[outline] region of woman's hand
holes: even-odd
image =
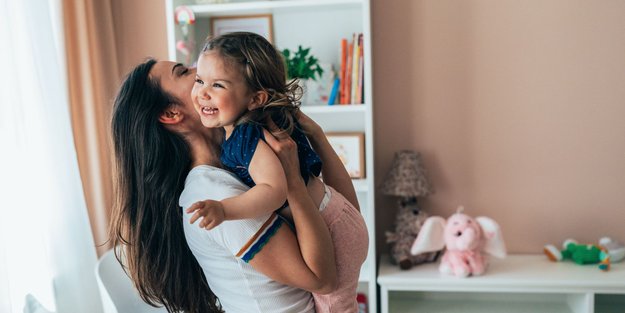
[[[319,124],[318,124],[300,110],[300,111],[297,112],[296,117],[300,125],[307,134],[309,136],[318,136],[324,134],[323,130]]]
[[[284,169],[287,180],[288,189],[300,184],[304,184],[303,178],[301,176],[300,171],[300,167],[297,150],[297,146],[293,139],[289,135],[288,133],[280,131],[276,125],[271,121],[269,125],[271,132],[265,129],[264,128],[265,141],[278,157]]]

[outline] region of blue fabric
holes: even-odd
[[[256,254],[260,251],[269,240],[277,231],[283,223],[283,219],[279,217],[267,230],[249,250],[242,256],[242,260],[247,263],[253,259]]]
[[[256,186],[249,173],[249,166],[257,146],[260,139],[265,140],[262,126],[251,122],[236,126],[231,135],[222,145],[222,149],[221,160],[224,166],[237,175],[244,183],[250,187]],[[319,176],[321,169],[322,163],[318,155],[312,148],[308,140],[297,124],[291,136],[297,145],[300,165],[300,172],[306,184],[310,175]]]

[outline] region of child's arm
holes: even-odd
[[[278,158],[270,148],[263,140],[259,140],[253,156],[250,163],[248,170],[256,185],[246,192],[240,195],[220,201],[208,200],[197,202],[187,209],[187,213],[196,212],[191,218],[189,222],[193,223],[201,217],[200,227],[210,229],[220,224],[225,220],[230,220],[252,218],[272,212],[279,208],[285,203],[287,195],[287,184],[284,170]]]
[[[259,139],[258,144],[250,163],[248,170],[252,179],[256,185],[242,195],[226,199],[222,201],[225,209],[225,220],[250,218],[273,212],[279,208],[285,203],[287,196],[287,183],[284,170],[278,158],[265,141]]]

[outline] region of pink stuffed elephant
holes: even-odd
[[[459,277],[466,277],[470,275],[481,275],[486,269],[488,262],[486,253],[502,259],[507,255],[502,233],[498,224],[492,219],[485,217],[474,218],[462,213],[463,208],[459,207],[458,212],[450,216],[446,222],[442,217],[434,216],[427,219],[412,246],[411,253],[416,255],[422,253],[436,251],[446,248],[439,269],[441,273],[452,274]]]

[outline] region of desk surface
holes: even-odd
[[[510,292],[530,290],[534,292],[540,291],[547,292],[584,292],[625,294],[625,263],[612,264],[610,271],[605,272],[600,270],[597,265],[578,265],[569,261],[561,262],[551,262],[543,255],[509,255],[505,260],[492,259],[487,271],[481,276],[462,278],[441,274],[438,270],[439,261],[429,264],[418,265],[407,271],[400,270],[398,266],[390,264],[388,256],[383,255],[379,264],[378,283],[384,288],[391,290],[451,291],[475,291]]]

